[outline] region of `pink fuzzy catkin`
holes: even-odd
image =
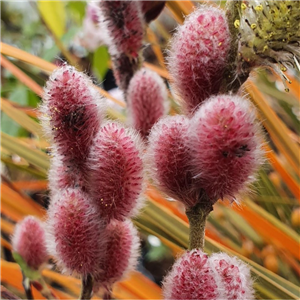
[[[175,116],[167,116],[154,125],[149,136],[149,145],[147,151],[147,160],[150,176],[153,180],[155,185],[162,191],[169,196],[183,203],[188,207],[194,206],[198,200],[199,192],[194,184],[192,173],[191,156],[188,144],[188,130],[190,121],[187,117],[179,115]]]
[[[103,247],[105,247],[107,240],[103,234],[106,223],[102,221],[96,208],[86,194],[79,189],[75,189],[69,188],[54,195],[48,210],[47,233],[47,245],[49,252],[57,261],[58,266],[66,273],[72,274],[73,273],[85,276],[89,274],[96,276],[99,272],[99,267],[104,257]]]
[[[46,243],[44,225],[36,218],[32,216],[27,216],[20,222],[16,225],[12,239],[12,245],[13,251],[18,253],[23,259],[29,267],[37,270],[47,261],[48,255],[46,247]]]
[[[163,281],[163,288],[164,298],[167,300],[176,299],[180,299],[184,300],[189,299],[222,300],[231,300],[235,299],[242,300],[254,300],[253,282],[250,275],[250,270],[246,264],[234,257],[230,257],[225,253],[217,253],[209,257],[199,249],[195,249],[186,252],[176,261],[172,269]]]
[[[235,257],[232,257],[225,253],[220,252],[214,254],[209,258],[209,262],[211,267],[214,271],[215,279],[218,283],[218,287],[220,295],[219,299],[238,300],[249,300],[254,299],[253,281],[251,277],[250,270],[248,266],[240,260]]]
[[[171,42],[171,47],[168,60],[169,66],[169,71],[171,75],[175,92],[180,96],[184,112],[189,113],[193,113],[196,107],[209,96],[219,92],[223,74],[225,68],[230,47],[230,35],[225,12],[219,8],[206,6],[202,6],[189,15],[182,26],[179,26]]]
[[[189,130],[191,154],[194,167],[193,172],[198,181],[200,186],[205,190],[212,202],[214,202],[225,197],[234,200],[237,194],[244,191],[250,183],[254,182],[256,173],[263,162],[263,156],[261,130],[259,123],[256,120],[256,112],[254,106],[248,101],[237,96],[220,95],[211,98],[204,103],[193,116]]]
[[[152,126],[163,116],[167,108],[167,89],[161,77],[157,73],[142,67],[133,77],[130,82],[127,92],[127,100],[131,126],[139,131],[144,138],[147,138]]]
[[[99,266],[101,270],[100,276],[95,278],[95,290],[100,288],[105,290],[110,291],[114,283],[123,279],[128,273],[130,271],[134,270],[137,264],[139,253],[139,242],[138,233],[131,221],[128,219],[122,222],[116,220],[112,220],[105,229],[105,233],[107,236],[108,242],[105,249],[105,259],[101,265]]]
[[[104,125],[98,133],[94,140],[87,162],[89,168],[88,177],[88,187],[92,198],[95,202],[100,211],[102,217],[108,219],[114,218],[120,220],[135,214],[140,205],[142,200],[141,196],[143,189],[143,160],[142,162],[143,150],[142,143],[136,132],[130,129],[126,129],[117,123],[111,122]]]
[[[142,46],[144,30],[144,25],[143,16],[141,10],[141,5],[139,2],[127,0],[128,1],[105,1],[103,0],[99,2],[100,13],[104,23],[104,27],[107,32],[107,36],[110,37],[108,42],[110,54],[114,55],[123,53],[130,57],[134,58],[138,58],[138,53]]]
[[[208,262],[208,256],[201,251],[196,249],[194,250],[185,252],[175,263],[172,268],[172,269],[165,278],[163,284],[163,289],[164,299],[168,300],[175,299],[185,300],[190,299],[197,300],[195,299],[218,300],[218,286],[215,279],[215,275],[211,269]]]
[[[50,138],[52,143],[56,148],[58,153],[63,157],[62,160],[66,167],[77,167],[82,166],[85,161],[92,140],[99,128],[103,119],[103,110],[101,102],[103,102],[101,96],[93,86],[91,80],[85,75],[75,70],[75,68],[65,64],[53,72],[46,85],[43,99],[43,103],[40,109],[42,114],[41,119],[44,130]]]

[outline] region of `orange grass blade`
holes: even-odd
[[[275,153],[267,146],[265,146],[267,151],[266,152],[267,157],[269,161],[272,165],[275,170],[279,173],[282,178],[282,179],[288,187],[298,201],[300,202],[300,189],[299,185],[294,179],[286,170],[282,165],[278,159]]]
[[[277,246],[280,249],[285,249],[296,258],[299,260],[300,256],[299,245],[297,241],[282,231],[252,209],[248,205],[250,201],[244,201],[240,207],[233,205],[232,208],[235,211],[245,219],[266,241]]]
[[[43,133],[41,127],[37,122],[33,120],[23,112],[20,110],[12,106],[9,101],[5,101],[2,97],[1,99],[2,103],[1,108],[2,111],[13,120],[24,128],[28,131],[36,135],[36,136],[43,137]]]
[[[42,59],[34,55],[27,53],[27,52],[12,46],[2,42],[0,44],[0,50],[2,54],[18,59],[27,63],[35,66],[41,69],[47,73],[49,74],[53,72],[53,71],[58,67],[53,64]]]
[[[128,299],[128,295],[131,299],[162,299],[161,293],[161,289],[157,285],[140,273],[136,272],[132,272],[127,280],[116,284],[113,290],[113,296],[122,299]],[[22,276],[19,267],[16,263],[11,263],[1,260],[2,282],[5,282],[18,289],[21,291],[23,290],[22,283]],[[56,282],[62,286],[71,293],[75,295],[79,295],[81,287],[81,281],[78,279],[60,274],[50,270],[43,270],[43,275],[50,280]],[[35,299],[44,299],[37,295]],[[57,290],[51,288],[58,296]]]
[[[43,91],[42,87],[38,85],[38,84],[22,71],[12,63],[3,56],[1,54],[1,63],[2,67],[8,70],[24,84],[39,96],[42,96],[43,92]]]
[[[1,231],[5,232],[6,234],[11,235],[13,233],[14,229],[14,224],[11,223],[2,218],[1,219]]]
[[[22,219],[25,215],[22,213],[18,211],[3,201],[2,200],[1,207],[1,213],[3,214],[7,217],[16,222],[17,222]]]
[[[16,187],[16,188],[20,190],[33,191],[39,191],[46,190],[48,187],[48,181],[46,180],[41,180],[37,181],[15,181],[11,183]]]
[[[8,262],[4,260],[1,260],[1,281],[5,283],[22,292],[24,291],[22,284],[22,274],[20,269],[18,265],[15,263]],[[74,299],[74,297],[72,297],[58,290],[51,287],[51,286],[47,285],[50,290],[57,296],[61,299]],[[33,298],[36,299],[46,299],[33,287],[32,286]]]
[[[18,110],[23,112],[29,116],[36,118],[37,118],[37,113],[36,109],[30,107],[24,106],[19,105],[19,104],[4,98],[1,98],[2,103],[5,102],[9,103],[13,108],[18,109]]]
[[[161,68],[149,63],[145,62],[142,64],[147,68],[151,70],[156,72],[157,73],[162,77],[168,80],[170,80],[170,76],[167,70],[165,70],[161,69]]]
[[[295,166],[300,167],[299,160],[299,152],[300,150],[298,146],[290,139],[289,135],[289,131],[285,124],[284,124],[270,107],[267,103],[262,94],[251,80],[248,80],[245,86],[246,89],[255,104],[259,109],[265,119],[264,123],[270,133],[272,133],[277,136],[289,155],[294,162]]]
[[[179,6],[177,1],[167,1],[166,4],[166,6],[170,12],[173,18],[180,24],[182,24],[184,20],[184,16],[182,11],[180,7]]]
[[[12,249],[12,248],[11,244],[2,237],[1,238],[1,246],[2,246],[10,250]]]
[[[5,184],[1,183],[1,198],[2,202],[6,204],[15,210],[25,215],[29,214],[34,216],[41,217],[43,216],[45,212],[43,208],[31,199],[32,198],[22,196],[17,192]]]
[[[55,65],[26,52],[22,50],[18,49],[14,47],[1,42],[0,44],[1,48],[0,49],[1,53],[10,56],[28,63],[41,69],[49,74],[53,72],[58,66],[55,66]],[[125,108],[125,104],[116,99],[109,94],[109,93],[97,86],[96,87],[101,95],[111,100],[117,104]],[[20,78],[18,77],[14,74],[19,80]]]
[[[157,40],[157,38],[155,34],[151,29],[149,26],[147,29],[147,35],[148,39],[151,44],[152,49],[155,54],[160,65],[163,69],[165,69],[164,58],[161,48]]]

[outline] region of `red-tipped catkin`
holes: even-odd
[[[134,58],[138,58],[138,53],[142,46],[143,35],[144,31],[144,23],[140,3],[136,1],[105,1],[101,0],[99,4],[101,16],[104,22],[104,26],[110,39],[108,40],[110,54],[114,55],[122,53]]]
[[[67,167],[72,166],[80,166],[85,160],[93,138],[98,130],[103,119],[102,99],[97,90],[93,88],[91,80],[85,75],[75,70],[75,68],[64,64],[62,67],[54,71],[51,76],[46,85],[43,99],[43,103],[40,109],[42,114],[41,119],[43,127],[46,132],[57,149],[58,153],[63,156],[63,162]]]
[[[62,271],[70,274],[75,273],[86,277],[88,274],[95,275],[99,274],[99,266],[102,262],[104,254],[103,247],[105,247],[107,241],[103,233],[106,224],[102,221],[96,208],[86,194],[79,189],[73,189],[69,188],[60,193],[56,193],[51,201],[51,204],[48,211],[47,231],[48,235],[47,240],[47,246],[50,254],[53,255]]]
[[[254,299],[253,281],[251,277],[250,270],[248,266],[240,260],[235,257],[232,257],[224,253],[219,252],[212,255],[209,259],[210,266],[214,270],[215,278],[218,284],[220,296],[219,299],[224,299],[249,300]]]
[[[137,264],[139,253],[139,244],[138,232],[130,220],[122,221],[112,220],[106,228],[105,233],[107,236],[108,242],[105,249],[106,256],[104,262],[100,265],[101,275],[95,278],[95,289],[104,289],[109,291],[114,283],[123,279],[128,273],[130,271],[134,270]]]
[[[213,7],[204,6],[199,8],[187,17],[183,25],[178,27],[177,31],[172,39],[168,62],[169,62],[169,71],[172,77],[173,85],[175,92],[181,97],[183,109],[186,113],[192,113],[199,104],[212,94],[218,94],[229,51],[230,45],[230,34],[224,10]]]
[[[139,131],[144,138],[146,139],[152,127],[164,114],[167,109],[167,89],[161,77],[156,73],[143,67],[142,69],[137,72],[131,80],[127,92],[127,100],[131,126]]]
[[[254,106],[248,101],[237,96],[220,95],[211,98],[204,103],[193,116],[189,130],[190,140],[190,145],[192,156],[192,163],[194,167],[193,173],[198,180],[199,184],[206,192],[212,202],[225,197],[234,200],[236,195],[244,190],[248,185],[254,181],[256,173],[263,162],[263,155],[261,129],[259,124],[256,120],[256,112]]]
[[[101,217],[109,219],[114,218],[122,221],[126,217],[134,215],[141,204],[143,187],[143,160],[142,162],[143,150],[142,143],[137,133],[130,129],[126,129],[117,123],[110,122],[104,125],[98,133],[94,140],[89,157],[87,162],[89,167],[88,177],[89,191],[91,195],[100,211]]]
[[[250,300],[254,299],[253,282],[250,275],[250,270],[246,264],[234,257],[231,257],[224,253],[213,254],[210,258],[200,250],[195,249],[187,252],[178,259],[169,273],[164,280],[163,289],[165,299],[183,299],[181,300],[192,299],[219,300],[230,300],[234,299],[245,300]]]
[[[218,300],[218,286],[215,279],[215,275],[211,269],[208,262],[208,256],[200,250],[194,249],[196,250],[188,251],[177,260],[169,273],[165,278],[163,284],[163,289],[164,299],[168,300],[175,299],[187,300],[188,299],[193,299]]]
[[[169,116],[162,119],[153,126],[149,138],[149,146],[147,150],[147,162],[149,166],[149,173],[154,182],[164,193],[173,198],[182,202],[188,207],[194,206],[197,202],[199,197],[197,190],[195,189],[193,177],[191,172],[192,170],[190,150],[188,146],[188,136],[189,118],[180,115],[175,116]]]
[[[46,246],[46,242],[44,226],[38,219],[32,216],[27,216],[20,222],[16,225],[12,239],[12,243],[13,251],[18,253],[23,259],[29,267],[36,270],[40,268],[47,260],[48,256]]]

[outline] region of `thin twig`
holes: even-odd
[[[29,279],[29,277],[28,279],[22,271],[23,278],[22,280],[22,284],[26,294],[26,298],[29,299],[34,299],[33,296],[31,287],[31,283]]]
[[[204,199],[207,200],[203,202],[199,202],[198,204],[191,208],[187,209],[186,214],[189,220],[190,231],[189,234],[189,250],[195,249],[199,249],[203,250],[204,249],[205,237],[205,231],[206,221],[209,214],[213,209],[212,202],[208,199]]]
[[[81,300],[86,299],[91,299],[93,288],[93,279],[91,275],[89,274],[84,278],[82,280],[82,287],[81,294],[79,299]]]

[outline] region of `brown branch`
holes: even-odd
[[[89,274],[84,278],[82,280],[82,287],[81,291],[80,300],[86,299],[90,300],[92,296],[93,286],[93,279],[91,275]]]

